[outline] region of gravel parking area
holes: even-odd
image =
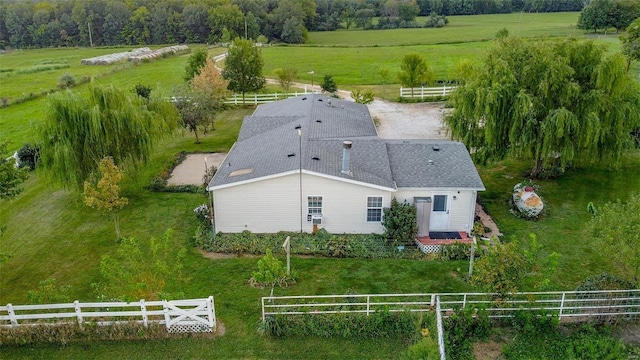
[[[373,103],[368,105],[371,114],[376,122],[379,136],[388,139],[448,139],[447,129],[443,122],[444,117],[449,109],[445,109],[444,103],[417,103],[413,104],[397,103],[376,99]]]

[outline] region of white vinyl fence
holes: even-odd
[[[440,297],[441,309],[444,317],[448,317],[456,308],[483,308],[490,318],[512,317],[519,310],[531,311],[544,310],[551,314],[557,315],[561,321],[573,318],[601,318],[627,316],[632,317],[640,315],[640,290],[604,290],[606,291],[534,292],[523,292],[502,297],[497,294],[487,293],[393,294],[367,294],[266,297],[262,297],[262,320],[271,315],[330,314],[341,313],[362,313],[368,315],[377,311],[399,312],[403,311],[420,312],[434,311],[436,306],[436,297]]]
[[[404,311],[417,312],[435,311],[437,317],[438,343],[441,360],[446,360],[443,323],[442,319],[450,316],[455,309],[471,307],[484,309],[489,318],[504,318],[513,317],[517,311],[537,311],[544,310],[548,314],[557,315],[560,321],[572,321],[603,320],[615,318],[634,318],[640,316],[640,290],[607,290],[603,291],[535,292],[512,294],[506,296],[490,293],[453,293],[431,294],[374,294],[352,295],[262,297],[262,316],[264,321],[267,316],[280,315],[305,315],[351,313],[359,313],[369,315],[378,311],[400,312]]]
[[[445,97],[450,95],[458,87],[454,86],[446,86],[441,87],[428,87],[412,88],[408,88],[400,87],[400,98],[418,98],[422,99],[430,97]]]
[[[216,328],[216,320],[213,295],[207,298],[165,301],[141,301],[127,303],[123,302],[106,302],[82,303],[78,301],[62,304],[22,305],[12,305],[0,306],[0,327],[30,326],[45,324],[52,325],[76,322],[80,324],[94,324],[102,326],[133,322],[140,323],[147,327],[150,323],[165,324],[169,332],[177,333],[194,332],[213,332]]]
[[[305,87],[304,91],[299,92],[287,93],[254,94],[245,94],[245,102],[243,102],[242,94],[235,94],[231,97],[225,100],[225,104],[241,105],[244,104],[255,105],[259,104],[272,102],[289,98],[313,93],[312,91],[308,91]]]

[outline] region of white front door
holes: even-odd
[[[449,199],[448,195],[444,194],[434,195],[433,197],[432,210],[430,222],[430,231],[447,231],[449,223]]]

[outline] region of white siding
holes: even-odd
[[[467,190],[453,191],[440,191],[436,189],[415,189],[399,188],[394,195],[399,202],[407,201],[412,204],[414,197],[431,197],[435,194],[449,194],[449,225],[447,231],[463,231],[470,232],[475,212],[475,191]],[[455,195],[456,199],[452,199]]]
[[[223,232],[239,232],[247,230],[257,233],[272,233],[280,231],[300,231],[300,206],[299,175],[295,174],[217,190],[214,191],[214,200],[216,223],[216,230]],[[324,228],[331,233],[383,233],[383,226],[379,223],[367,223],[367,196],[383,196],[383,207],[390,206],[391,192],[303,173],[303,222],[303,231],[311,232],[313,227],[310,221],[307,221],[307,196],[323,196],[323,224],[318,228]]]

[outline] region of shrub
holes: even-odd
[[[22,146],[18,151],[18,155],[20,162],[20,167],[27,167],[31,170],[35,169],[37,161],[39,160],[39,147],[31,145],[27,143]]]
[[[385,228],[384,235],[388,240],[395,244],[398,243],[412,243],[417,233],[416,211],[415,207],[405,201],[404,203],[400,203],[394,198],[391,203],[391,208],[384,208],[384,214],[382,224]]]
[[[91,323],[86,323],[81,326],[76,323],[69,323],[52,326],[53,325],[47,324],[28,326],[6,327],[0,327],[0,346],[17,346],[36,343],[41,343],[65,345],[71,342],[80,341],[117,340],[140,339],[153,339],[174,337],[182,335],[170,334],[166,331],[166,326],[162,324],[151,324],[147,328],[142,324],[135,322],[130,322],[105,326],[101,326]]]
[[[601,274],[587,278],[578,285],[575,291],[586,291],[609,290],[618,290],[633,289],[636,287],[634,283],[621,278],[615,276],[606,272],[601,273]]]
[[[321,228],[315,235],[290,232],[282,232],[274,234],[256,234],[246,231],[239,233],[219,233],[214,237],[209,226],[196,229],[195,235],[196,243],[201,244],[205,250],[226,253],[233,253],[264,254],[267,248],[274,249],[274,253],[285,253],[280,247],[287,236],[291,236],[291,254],[326,256],[332,256],[331,251],[338,250],[338,242],[329,247],[332,235]],[[341,245],[340,251],[345,257],[375,259],[382,258],[426,259],[433,256],[420,252],[416,246],[408,247],[403,251],[399,252],[395,247],[391,246],[383,236],[376,234],[340,234],[339,237],[344,238],[344,242],[348,244],[347,248]]]
[[[351,249],[351,247],[347,238],[342,236],[332,236],[327,243],[327,247],[329,254],[329,256],[333,257],[342,258],[347,257],[347,256]]]
[[[337,85],[334,80],[332,76],[333,75],[328,74],[324,76],[323,81],[321,84],[321,87],[323,91],[333,94],[337,91]]]
[[[408,347],[407,351],[405,354],[404,358],[408,360],[421,360],[440,359],[438,343],[433,337],[429,336],[424,336],[421,340],[414,344]]]
[[[357,88],[351,92],[351,95],[355,102],[361,104],[369,104],[373,102],[375,94],[372,90],[363,90],[359,88]]]
[[[267,287],[273,289],[276,285],[280,287],[287,287],[287,286],[295,283],[294,277],[286,273],[286,269],[282,264],[272,253],[270,249],[267,249],[266,254],[263,258],[258,261],[258,270],[253,272],[253,274],[249,281],[252,286]]]
[[[522,309],[522,310],[517,311],[511,319],[511,326],[518,331],[527,335],[542,334],[549,334],[557,331],[559,322],[558,316],[543,309],[539,310],[526,310]]]
[[[471,252],[471,244],[455,243],[454,244],[443,246],[441,246],[438,256],[441,260],[469,260]],[[482,248],[476,247],[474,257],[480,257],[482,253]]]
[[[58,286],[56,278],[49,278],[39,282],[38,289],[36,290],[31,290],[27,292],[27,298],[30,304],[41,304],[64,303],[72,301],[68,294],[70,290],[70,285],[64,285]]]
[[[57,84],[59,88],[64,89],[74,86],[76,82],[75,78],[70,73],[66,73],[62,75],[61,75],[59,79]]]
[[[407,344],[419,338],[420,332],[418,326],[420,316],[409,312],[398,312],[378,311],[369,315],[363,314],[328,314],[280,315],[267,317],[261,325],[261,329],[268,336],[277,337],[302,336],[356,338],[392,338],[397,339]]]
[[[452,359],[473,359],[472,348],[473,339],[485,339],[489,336],[491,329],[491,324],[485,309],[464,308],[462,309],[456,309],[451,316],[444,321],[445,346],[447,350],[447,356]]]
[[[141,84],[136,84],[133,91],[139,96],[144,98],[148,100],[149,98],[150,100],[150,96],[152,89],[150,86],[148,86]]]

